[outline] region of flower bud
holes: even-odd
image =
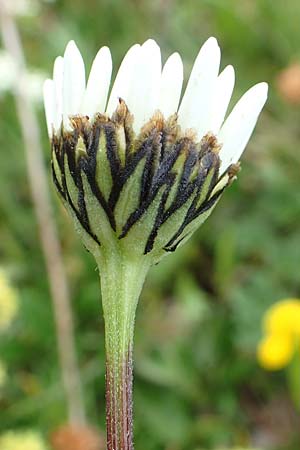
[[[219,74],[220,50],[216,38],[209,38],[199,51],[182,99],[183,65],[179,53],[171,55],[162,68],[160,47],[151,38],[141,45],[135,44],[127,51],[111,89],[112,58],[108,47],[102,47],[96,55],[87,82],[83,59],[74,41],[69,41],[63,57],[56,58],[52,79],[45,80],[44,97],[48,131],[52,145],[52,157],[53,179],[59,193],[73,218],[86,246],[94,255],[98,252],[113,252],[148,258],[150,263],[154,263],[186,241],[210,214],[224,190],[235,177],[239,167],[239,160],[255,126],[259,114],[267,98],[267,83],[260,83],[247,90],[226,118],[227,111],[234,85],[235,74],[232,66],[228,66]]]
[[[198,142],[192,132],[182,133],[176,113],[166,120],[160,112],[155,113],[136,137],[132,127],[133,118],[124,101],[120,99],[120,104],[111,118],[103,114],[97,114],[92,121],[82,116],[75,116],[71,119],[73,131],[61,131],[60,136],[54,136],[52,142],[53,179],[59,193],[73,216],[87,248],[91,249],[95,245],[108,249],[118,247],[128,254],[151,257],[155,263],[165,254],[172,251],[189,237],[208,216],[225,188],[236,175],[237,170],[233,165],[219,178],[220,159],[218,154],[220,147],[215,136],[209,133]]]

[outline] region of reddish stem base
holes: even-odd
[[[132,397],[133,389],[133,374],[132,349],[125,355],[120,355],[114,360],[107,359],[106,368],[106,414],[107,436],[107,450],[134,450],[133,439],[133,401]]]

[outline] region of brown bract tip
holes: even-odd
[[[83,133],[85,130],[90,128],[90,123],[89,118],[90,117],[86,116],[77,115],[75,116],[70,117],[70,121],[74,130],[78,131],[79,134]]]
[[[237,175],[241,169],[241,166],[239,162],[238,163],[232,164],[229,167],[227,172],[228,174],[230,183],[234,181],[237,177]]]
[[[197,139],[197,135],[196,131],[192,128],[191,129],[187,129],[184,134],[184,138],[185,136],[188,140],[192,141],[196,141]]]
[[[125,101],[121,98],[119,98],[119,103],[116,109],[111,118],[111,120],[117,124],[128,126],[132,126],[133,120],[133,116],[130,112]]]
[[[209,132],[202,138],[200,143],[201,145],[201,150],[205,152],[210,151],[211,151],[217,154],[219,153],[222,146],[218,141],[216,136],[213,133]]]
[[[142,127],[141,131],[141,135],[145,136],[149,136],[153,130],[160,132],[164,130],[165,124],[165,120],[163,115],[160,111],[156,111],[149,121]]]

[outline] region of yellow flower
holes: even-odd
[[[262,367],[268,370],[278,370],[283,368],[289,364],[294,356],[295,352],[299,352],[300,357],[300,300],[291,298],[280,301],[271,306],[267,311],[263,320],[263,326],[265,333],[263,338],[258,345],[257,350],[257,358]]]
[[[3,363],[0,359],[0,389],[4,386],[7,380],[7,369],[5,363]]]
[[[46,450],[47,448],[45,443],[43,439],[39,433],[34,431],[8,431],[0,436],[0,449],[3,450]]]
[[[300,337],[300,299],[286,299],[276,303],[269,309],[265,315],[264,322],[264,328],[267,334],[273,333],[280,334],[288,334]]]
[[[3,269],[0,268],[0,332],[4,331],[8,328],[15,317],[18,309],[17,293],[15,289],[11,285]]]
[[[262,367],[268,370],[278,370],[283,368],[288,365],[292,358],[294,353],[294,347],[292,339],[285,335],[268,334],[270,335],[265,336],[258,346],[257,351],[257,356],[258,360]]]

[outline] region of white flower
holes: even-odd
[[[183,65],[178,52],[171,55],[162,69],[160,49],[153,39],[131,47],[125,56],[110,92],[112,62],[109,48],[103,47],[97,54],[86,83],[84,62],[74,42],[68,43],[64,56],[56,59],[52,78],[44,83],[44,98],[48,130],[51,141],[53,181],[62,200],[70,212],[87,248],[93,253],[104,247],[111,249],[115,244],[123,251],[151,259],[152,263],[158,262],[167,252],[171,252],[184,243],[211,213],[224,191],[236,177],[239,167],[237,163],[248,141],[267,96],[267,83],[261,83],[248,90],[225,120],[234,84],[234,69],[229,65],[219,75],[220,51],[215,38],[211,38],[201,47],[181,101]]]
[[[2,0],[3,3],[4,1],[5,10],[10,14],[15,16],[32,17],[37,16],[40,10],[39,0]]]
[[[153,39],[149,39],[142,45],[136,44],[132,46],[124,57],[109,95],[111,81],[112,63],[109,47],[101,47],[95,59],[87,83],[83,59],[74,41],[68,43],[63,57],[57,57],[54,66],[53,79],[46,80],[44,87],[44,99],[49,137],[60,130],[62,122],[65,130],[72,130],[70,116],[79,115],[86,115],[91,118],[97,113],[104,113],[111,116],[116,109],[120,98],[124,100],[134,117],[133,129],[137,134],[158,109],[167,117],[178,112],[178,122],[183,130],[194,129],[199,140],[210,132],[216,135],[221,147],[219,155],[221,160],[220,175],[233,163],[237,163],[250,137],[267,98],[268,85],[264,82],[255,85],[245,93],[225,119],[232,94],[235,76],[233,66],[227,66],[220,74],[220,49],[216,39],[211,37],[203,45],[196,59],[184,94],[181,101],[183,78],[183,64],[180,56],[177,52],[170,56],[162,69],[160,48]]]
[[[0,50],[0,96],[8,92],[12,92],[17,89],[18,85],[25,92],[27,96],[33,103],[39,104],[43,101],[42,91],[42,87],[45,77],[44,72],[36,69],[30,69],[23,73],[21,73],[15,60],[6,50]]]
[[[45,78],[45,72],[35,69],[31,69],[29,72],[24,73],[20,81],[21,86],[24,91],[30,100],[34,103],[38,105],[42,103],[43,99],[42,92],[43,85]]]
[[[0,95],[12,89],[15,85],[17,78],[17,70],[15,62],[11,55],[5,50],[0,50]]]

